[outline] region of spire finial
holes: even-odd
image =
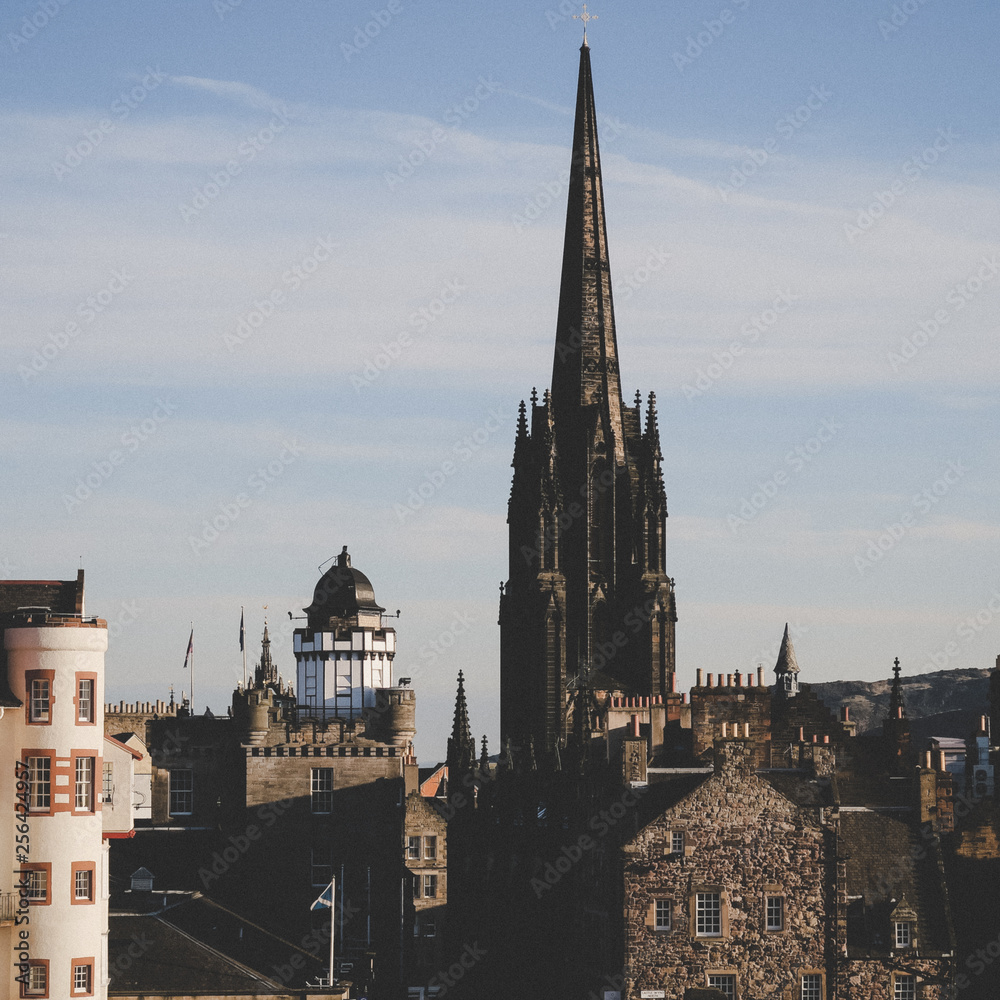
[[[537,391],[536,387],[533,387],[531,393],[530,399],[533,406],[537,405],[538,397]]]
[[[578,15],[574,14],[573,18],[583,21],[584,27],[583,46],[589,47],[587,39],[587,25],[590,20],[598,19],[598,15],[589,14],[587,8],[587,3],[582,4],[583,13]]]

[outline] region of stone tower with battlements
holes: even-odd
[[[533,391],[529,408],[522,402],[517,424],[509,509],[509,578],[501,594],[501,735],[546,755],[593,725],[598,692],[655,697],[673,691],[675,610],[673,582],[665,572],[665,520],[667,515],[655,397],[650,392],[645,409],[638,393],[632,406],[623,401],[589,48],[585,40],[581,53],[552,383],[540,401]]]

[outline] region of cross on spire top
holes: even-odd
[[[582,14],[574,14],[573,18],[583,21],[584,27],[584,35],[583,42],[584,46],[588,46],[587,37],[587,25],[590,20],[598,19],[598,15],[588,14],[587,5],[585,2],[582,6],[583,10]]]

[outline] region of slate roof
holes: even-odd
[[[891,912],[904,897],[917,913],[917,936],[920,954],[924,956],[952,952],[954,945],[937,847],[932,841],[923,839],[902,814],[890,814],[871,811],[845,811],[841,813],[840,850],[846,861],[848,906],[847,925],[849,957],[885,956],[893,953],[891,936]]]
[[[301,989],[307,981],[325,973],[325,965],[296,943],[283,940],[198,893],[173,896],[174,904],[147,914],[112,913],[110,917],[109,958],[113,976],[109,996],[143,993],[189,995],[231,993],[265,997],[289,995],[285,991]],[[287,970],[293,977],[282,983],[276,970]],[[142,954],[137,957],[128,948],[141,941]],[[291,966],[292,955],[302,956],[301,969]]]

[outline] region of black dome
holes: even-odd
[[[304,609],[307,615],[309,627],[315,629],[326,629],[338,619],[355,619],[360,612],[381,614],[385,609],[376,603],[373,587],[366,575],[351,566],[350,558],[345,544],[335,564],[327,570],[316,585],[312,604]]]

